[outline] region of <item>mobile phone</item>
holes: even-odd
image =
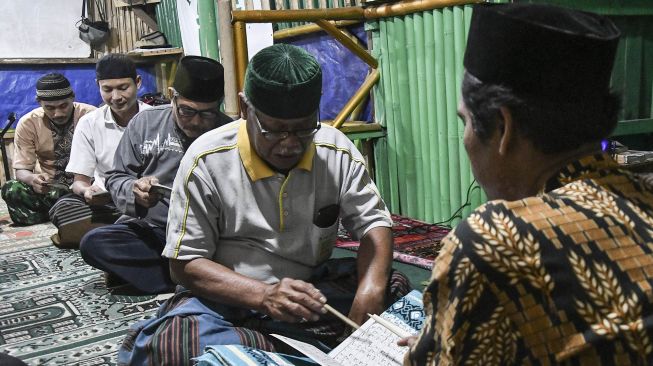
[[[149,192],[156,193],[160,194],[163,197],[170,199],[172,190],[172,188],[163,185],[157,184],[152,184],[150,189]]]
[[[62,183],[47,183],[47,186],[51,189],[57,189],[66,190],[70,190],[70,188],[69,186]]]
[[[110,193],[107,191],[100,191],[92,193],[92,205],[103,205],[107,204],[112,201],[110,200],[112,199]]]

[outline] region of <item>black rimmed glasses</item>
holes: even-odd
[[[260,131],[264,138],[270,141],[274,141],[283,140],[289,137],[291,134],[295,136],[300,139],[305,139],[309,138],[313,136],[319,131],[321,127],[321,123],[319,121],[319,113],[318,115],[318,119],[315,127],[308,129],[304,129],[289,131],[269,131],[263,128],[256,113],[254,108],[250,105],[249,105],[257,125]]]
[[[200,118],[204,120],[215,120],[219,118],[220,114],[219,109],[211,109],[199,110],[183,105],[179,105],[177,101],[178,94],[173,94],[173,101],[175,104],[178,115],[181,117],[189,119],[199,114]]]

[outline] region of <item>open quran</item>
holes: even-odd
[[[278,335],[272,335],[283,341],[311,359],[314,363],[324,366],[362,366],[401,365],[408,347],[398,347],[397,342],[400,337],[374,319],[371,318],[328,354],[310,344],[294,339]],[[296,363],[280,355],[237,345],[208,346],[206,354],[197,359],[199,366],[216,365],[258,365],[281,366],[292,365]],[[422,295],[419,291],[414,290],[396,302],[380,315],[383,319],[411,335],[416,335],[422,327],[424,318]],[[221,363],[210,362],[209,359],[216,360]]]

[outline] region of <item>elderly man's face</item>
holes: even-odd
[[[248,132],[251,142],[259,156],[273,168],[282,172],[287,172],[298,164],[312,141],[314,135],[319,128],[317,112],[307,117],[288,119],[275,118],[255,109],[249,102],[246,113],[248,124]]]
[[[74,106],[74,97],[52,101],[47,101],[39,100],[39,104],[43,109],[45,114],[51,121],[57,125],[62,125],[66,124],[69,120],[73,112]]]
[[[177,124],[187,137],[194,138],[198,137],[204,133],[214,128],[218,125],[220,113],[219,107],[221,102],[219,101],[209,103],[193,101],[176,94],[173,98],[173,112]]]
[[[114,113],[124,113],[129,111],[134,107],[137,102],[137,91],[141,83],[140,76],[137,76],[136,82],[131,78],[107,79],[98,81],[98,85],[100,89],[100,93],[103,100],[111,109]]]
[[[489,145],[481,141],[473,129],[472,122],[472,115],[461,98],[458,108],[458,115],[464,125],[463,143],[471,164],[473,175],[483,189],[490,195],[495,184],[495,179],[498,175],[493,166],[493,155]]]

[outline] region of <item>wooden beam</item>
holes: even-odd
[[[132,10],[135,16],[139,18],[153,31],[159,31],[159,27],[155,19],[154,19],[146,12],[140,7],[133,7]]]

